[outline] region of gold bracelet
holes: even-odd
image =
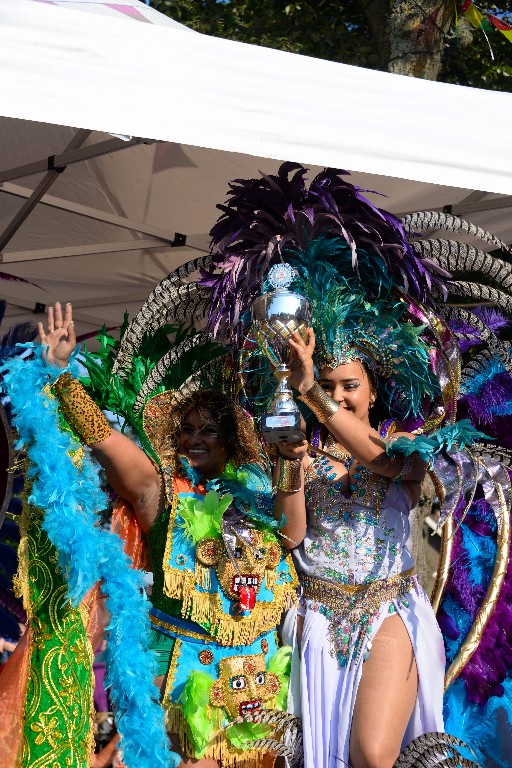
[[[305,403],[321,423],[327,422],[338,410],[339,406],[322,388],[316,381],[306,393],[298,398]]]
[[[90,397],[80,382],[72,378],[69,373],[64,373],[54,382],[54,391],[60,405],[62,413],[72,430],[88,445],[92,445],[105,439],[111,434],[112,430],[105,416],[96,404]]]
[[[278,458],[278,471],[279,469],[277,488],[280,491],[288,493],[295,493],[301,490],[301,466],[302,462],[301,459],[286,459],[280,456]]]

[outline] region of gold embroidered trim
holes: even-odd
[[[233,749],[227,739],[225,733],[217,733],[201,757],[218,761],[225,768],[262,768],[262,758],[265,754],[267,758],[265,765],[271,768],[274,762],[268,752],[261,750],[253,750],[241,751]],[[166,723],[168,731],[179,736],[182,752],[188,757],[195,757],[194,747],[191,741],[187,723],[179,705],[172,703],[166,707]],[[222,709],[213,706],[208,713],[217,731],[222,727]]]
[[[174,583],[175,579],[172,578],[175,573],[183,573],[182,571],[177,572],[170,564],[173,542],[173,536],[176,519],[178,500],[178,494],[173,492],[170,503],[169,521],[167,531],[165,549],[163,560],[164,581],[164,585],[163,589],[165,594],[169,597],[182,597],[176,593],[177,589]],[[165,481],[165,473],[164,475],[164,483]]]
[[[29,621],[28,636],[29,640],[30,672],[22,723],[24,736],[22,763],[25,768],[53,768],[57,765],[87,768],[93,744],[92,715],[93,689],[92,649],[85,630],[86,609],[74,609],[66,599],[67,588],[57,563],[56,551],[41,527],[44,511],[28,503],[32,484],[26,483],[23,493],[23,509],[20,525],[22,541],[17,579],[17,591],[22,596]]]
[[[151,624],[157,627],[160,627],[169,631],[174,632],[188,638],[201,640],[205,642],[215,642],[214,638],[205,633],[200,633],[185,629],[171,622],[167,622],[158,618],[151,614],[150,617]]]
[[[13,583],[15,596],[22,599],[24,608],[27,615],[27,622],[29,623],[33,615],[30,596],[29,577],[29,557],[28,526],[30,515],[30,509],[28,505],[27,500],[32,488],[32,482],[27,480],[27,476],[26,471],[28,467],[28,462],[24,462],[23,469],[25,480],[22,496],[22,513],[20,517],[19,527],[20,533],[20,541],[18,547],[18,569],[17,573],[13,578]]]
[[[314,603],[313,609],[323,614],[329,622],[329,638],[331,646],[331,655],[337,658],[339,664],[343,666],[348,663],[358,664],[364,649],[365,641],[370,639],[372,622],[384,603],[404,597],[415,585],[412,568],[389,578],[361,584],[340,584],[304,574],[300,576],[303,598]]]
[[[387,579],[381,579],[366,583],[354,584],[345,584],[332,582],[305,574],[301,574],[300,580],[304,598],[314,600],[322,603],[333,610],[345,610],[347,605],[351,608],[351,604],[347,602],[347,598],[360,594],[363,598],[370,597],[376,609],[385,602],[405,594],[411,587],[410,581],[415,570],[411,568]]]

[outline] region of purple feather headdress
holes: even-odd
[[[201,284],[213,290],[208,323],[214,334],[221,338],[234,332],[240,337],[239,320],[260,293],[268,269],[288,250],[304,252],[308,243],[318,238],[341,238],[347,245],[347,252],[356,275],[358,266],[358,251],[363,250],[379,261],[397,286],[422,301],[427,301],[434,284],[442,291],[439,275],[446,274],[436,266],[418,256],[409,244],[403,226],[397,218],[376,206],[362,194],[363,190],[342,179],[349,172],[328,168],[317,175],[307,188],[305,181],[306,169],[300,164],[283,163],[276,175],[262,175],[260,179],[236,180],[231,183],[227,202],[217,207],[223,212],[211,231],[213,257],[212,268],[202,271]]]

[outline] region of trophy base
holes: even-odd
[[[268,443],[277,443],[283,440],[292,441],[301,441],[305,438],[301,428],[300,412],[296,412],[285,412],[278,415],[274,414],[266,414],[261,417],[261,427],[262,435]]]

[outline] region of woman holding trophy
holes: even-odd
[[[507,624],[509,516],[512,493],[509,478],[494,457],[483,459],[465,447],[483,436],[467,420],[456,422],[456,408],[461,382],[461,356],[443,307],[449,270],[472,271],[477,262],[493,276],[507,267],[477,250],[416,237],[417,230],[459,229],[503,248],[493,236],[447,214],[421,213],[403,223],[371,202],[336,169],[325,169],[306,187],[306,168],[286,162],[275,175],[233,182],[212,235],[212,254],[186,263],[164,278],[117,341],[102,333],[99,357],[85,356],[90,376],[85,394],[76,382],[76,366],[60,375],[35,362],[13,366],[5,378],[15,413],[21,414],[20,434],[45,485],[31,496],[34,524],[49,531],[48,560],[61,566],[54,574],[77,602],[100,579],[112,605],[112,688],[127,765],[154,768],[172,766],[153,689],[143,682],[149,671],[158,675],[167,726],[186,764],[248,768],[272,764],[277,753],[300,763],[297,717],[285,714],[290,652],[278,646],[275,629],[285,608],[299,596],[295,651],[299,648],[305,768],[403,768],[411,741],[419,753],[451,758],[458,741],[443,734],[443,683],[447,656],[445,710],[453,733],[464,738],[467,711],[481,723],[498,723],[494,702],[506,688],[512,654]],[[441,564],[436,603],[444,629],[442,637],[430,602],[418,584],[409,547],[409,512],[416,504],[427,465],[436,476],[442,523],[454,526]],[[124,534],[135,563],[142,566],[146,538],[156,576],[151,611],[153,662],[143,630],[133,639],[134,618],[142,612],[132,570],[116,544],[96,527],[94,512],[103,507],[79,441],[89,444],[113,485],[132,505],[115,512],[116,529]],[[481,317],[460,309],[469,337],[493,342],[492,376],[471,360],[463,391],[473,395],[502,373],[510,352]],[[57,362],[66,365],[75,343],[71,313],[55,310],[40,338]],[[273,485],[266,474],[248,412],[261,420],[263,436],[279,446]],[[112,410],[132,429],[142,448],[110,428],[101,411]],[[492,557],[471,571],[471,544],[478,534]],[[272,267],[288,275],[291,295],[273,293],[269,285]],[[72,768],[86,768],[88,717],[83,717],[82,762],[70,757]],[[305,441],[286,377],[296,392],[308,435]],[[48,625],[38,636],[41,654],[54,639]],[[272,367],[280,383],[270,414]],[[206,331],[184,330],[183,323],[205,320]],[[504,399],[495,413],[508,415],[512,409]],[[456,294],[475,291],[456,281]],[[488,657],[500,655],[499,673]],[[138,666],[125,662],[135,649]],[[496,407],[495,391],[484,402]],[[89,657],[81,655],[84,677]]]
[[[281,381],[282,367],[288,368],[288,382],[298,391],[310,444],[309,454],[290,426],[291,439],[280,439],[276,476],[289,478],[289,492],[282,506],[286,519],[284,544],[292,549],[301,584],[297,639],[300,646],[301,708],[306,768],[332,768],[346,764],[354,768],[391,768],[405,745],[422,733],[442,730],[444,643],[429,602],[415,579],[412,556],[407,548],[409,512],[417,502],[426,464],[416,456],[388,457],[383,436],[370,425],[370,410],[378,398],[387,416],[418,416],[428,396],[437,396],[440,387],[430,369],[429,345],[414,325],[405,321],[406,304],[396,295],[391,269],[386,270],[386,249],[398,254],[401,234],[398,226],[361,201],[355,190],[329,170],[303,191],[302,207],[284,202],[286,192],[297,192],[299,170],[287,189],[284,177],[272,177],[272,189],[265,200],[265,179],[234,188],[231,200],[213,233],[223,243],[226,270],[229,257],[239,256],[247,238],[246,254],[264,250],[256,236],[269,220],[281,224],[265,253],[274,245],[285,265],[271,267],[264,284],[278,289],[253,301],[254,334]],[[299,295],[309,301],[312,328],[298,327]],[[348,222],[332,200],[335,190],[350,199]],[[282,380],[270,412],[278,414],[284,396]],[[366,248],[357,251],[357,271],[353,266],[356,239],[365,232]],[[273,417],[261,416],[264,432],[272,442]],[[291,360],[279,366],[283,345],[291,347]],[[251,391],[251,371],[258,367],[249,356],[246,390]],[[276,202],[275,187],[281,185],[284,200]],[[246,211],[255,198],[261,210]],[[284,206],[281,220],[274,208]],[[239,296],[246,285],[238,279]],[[353,214],[358,201],[360,221]],[[414,437],[402,431],[395,437]],[[239,229],[248,220],[252,228]],[[230,244],[227,231],[234,233]],[[315,365],[320,383],[315,382]]]
[[[353,768],[392,768],[405,742],[423,733],[443,730],[442,706],[444,663],[443,640],[429,602],[413,575],[414,563],[406,544],[409,534],[408,512],[417,503],[426,465],[414,454],[408,459],[387,457],[383,438],[370,424],[369,413],[377,397],[376,363],[361,333],[356,345],[343,345],[343,357],[326,355],[326,349],[315,352],[315,337],[311,331],[307,343],[296,333],[290,342],[297,361],[289,380],[317,420],[312,433],[313,450],[300,462],[306,496],[306,508],[290,499],[284,533],[300,545],[293,552],[303,593],[297,621],[301,658],[302,712],[306,766],[349,765]],[[280,449],[279,462],[294,460],[290,443]],[[313,358],[318,365],[319,383],[315,382]]]
[[[277,445],[276,474],[286,495],[279,510],[285,512],[284,544],[292,550],[301,585],[295,646],[300,648],[300,691],[288,704],[295,713],[302,710],[305,768],[386,768],[413,765],[414,755],[431,752],[432,762],[453,756],[458,742],[443,732],[443,688],[447,648],[449,689],[448,710],[452,732],[464,737],[465,707],[472,694],[468,661],[480,638],[467,634],[471,619],[462,626],[466,593],[449,579],[450,547],[446,548],[436,595],[444,620],[445,644],[431,604],[417,580],[408,541],[410,530],[409,514],[418,501],[427,465],[436,473],[436,489],[443,506],[441,523],[455,519],[458,531],[474,500],[480,515],[485,495],[488,515],[500,517],[499,489],[492,472],[511,499],[510,483],[503,470],[477,466],[465,447],[483,436],[468,421],[456,422],[456,401],[459,396],[461,361],[455,341],[441,313],[449,273],[465,256],[458,243],[416,239],[416,230],[447,228],[465,230],[497,244],[493,237],[462,221],[430,213],[411,215],[407,231],[398,219],[373,204],[343,178],[345,172],[327,168],[305,185],[306,168],[286,162],[275,175],[233,182],[221,215],[211,234],[216,251],[211,269],[200,280],[215,293],[209,316],[210,327],[239,351],[240,373],[235,383],[240,399],[261,417],[263,435]],[[297,433],[298,415],[293,412],[284,378],[295,388],[308,442]],[[278,379],[277,395],[269,409],[271,371]],[[310,321],[306,323],[302,297],[310,304]],[[285,286],[274,278],[289,273]],[[467,668],[469,678],[456,679]],[[449,599],[441,599],[448,583]],[[497,574],[504,573],[496,557]],[[486,604],[492,607],[496,590]]]

